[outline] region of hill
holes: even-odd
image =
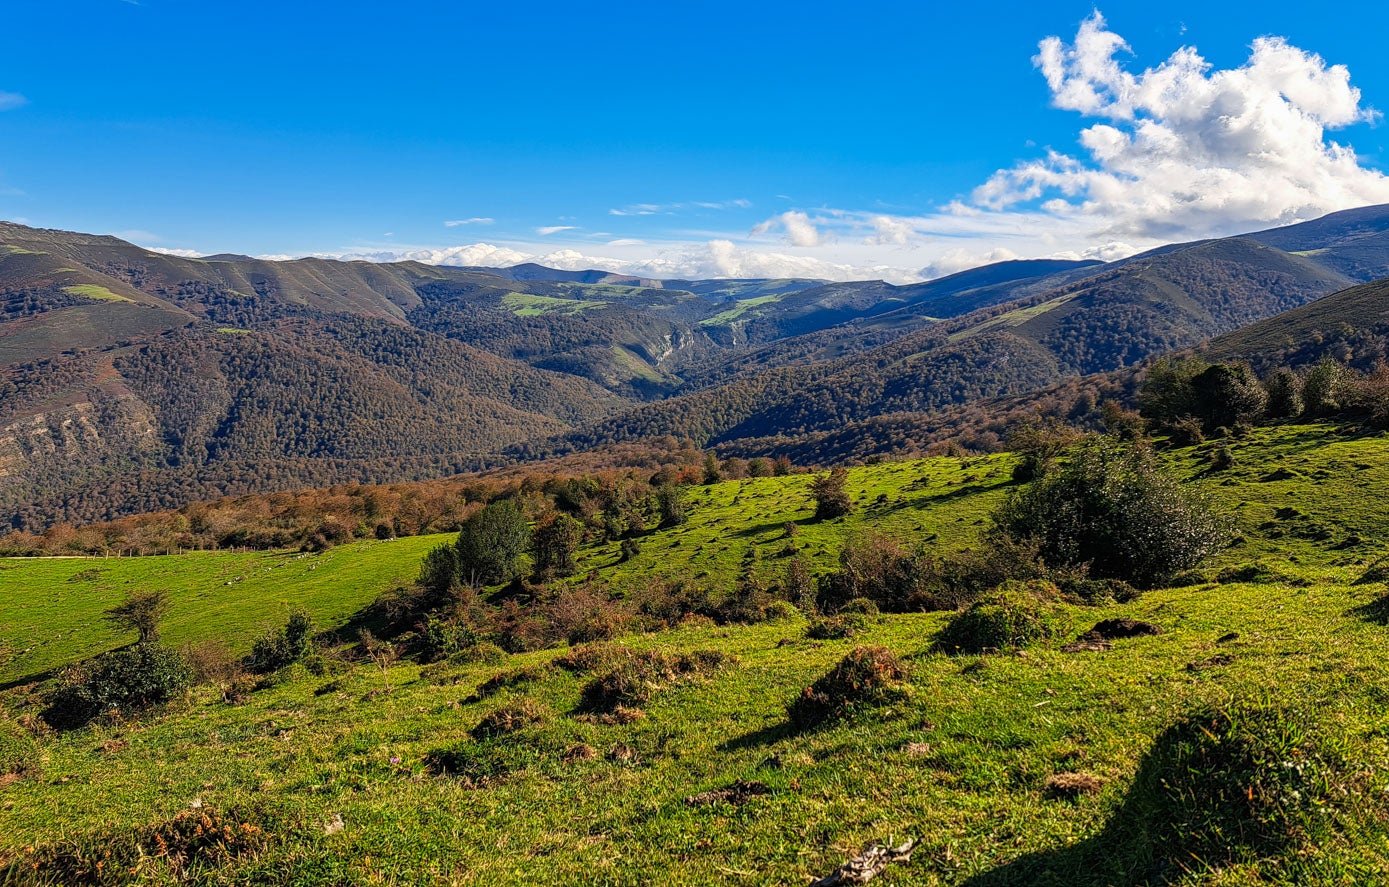
[[[1304,304],[1348,284],[1349,280],[1306,259],[1239,238],[1201,243],[1114,265],[1022,300],[979,310],[864,352],[821,362],[746,375],[716,388],[629,410],[565,435],[552,446],[581,449],[603,440],[673,435],[712,445],[729,445],[752,439],[772,440],[834,431],[846,425],[901,413],[932,412],[975,401],[1043,389],[1063,379],[1119,369]]]
[[[120,642],[90,617],[123,589],[171,565],[169,633],[189,642],[226,633],[233,606],[254,608],[233,625],[235,650],[246,650],[249,628],[300,602],[328,625],[388,578],[403,543],[366,544],[314,556],[197,554],[164,559],[5,562],[5,645],[19,651],[3,694],[6,777],[0,785],[0,867],[69,876],[104,858],[128,867],[113,878],[153,883],[177,874],[189,883],[247,883],[280,880],[432,882],[782,882],[823,876],[870,844],[918,843],[886,876],[900,885],[1139,884],[1374,883],[1388,867],[1382,796],[1361,779],[1389,765],[1378,700],[1385,684],[1383,583],[1361,582],[1387,529],[1384,514],[1360,491],[1389,480],[1384,436],[1344,436],[1327,426],[1284,426],[1231,443],[1238,465],[1232,474],[1208,474],[1204,449],[1170,450],[1165,462],[1187,482],[1218,494],[1246,540],[1179,588],[1153,590],[1130,602],[1061,606],[1064,633],[1017,653],[949,655],[934,646],[949,613],[867,616],[853,638],[813,639],[799,614],[756,625],[687,625],[601,644],[512,654],[493,661],[318,663],[322,675],[297,665],[255,689],[206,687],[158,712],[55,736],[16,726],[39,707],[31,687],[14,681]],[[618,588],[655,568],[723,587],[750,562],[772,572],[789,544],[823,572],[852,533],[873,528],[945,550],[974,543],[978,521],[1005,492],[1010,457],[876,465],[850,472],[858,512],[844,523],[810,521],[804,476],[725,483],[697,490],[688,525],[643,536],[639,559],[622,563],[602,544],[582,549],[582,567]],[[905,663],[909,674],[885,697],[812,729],[788,719],[787,706],[858,646],[882,648]],[[605,656],[703,666],[651,683],[639,707],[611,717],[584,707]],[[1064,645],[1102,620],[1146,622],[1161,631],[1067,653]],[[203,819],[233,836],[209,850],[187,836]],[[133,842],[158,836],[167,852],[136,854]],[[371,575],[364,583],[322,582],[314,566],[335,576]],[[54,632],[46,646],[31,631]]]
[[[1045,389],[1066,379],[1131,366],[1151,355],[1187,347],[1310,301],[1354,282],[1331,267],[1371,273],[1370,248],[1383,207],[1259,236],[1177,245],[1117,263],[1006,262],[911,286],[795,280],[660,281],[523,266],[502,271],[309,259],[279,263],[228,255],[189,259],[155,253],[113,238],[0,224],[0,505],[17,529],[103,519],[231,493],[336,483],[427,478],[622,441],[673,436],[745,452],[843,452],[805,444],[854,427]],[[1300,248],[1296,254],[1266,244],[1270,237]]]

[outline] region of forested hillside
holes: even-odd
[[[273,262],[232,255],[190,259],[158,254],[113,238],[0,224],[0,503],[13,527],[39,528],[59,520],[92,521],[232,493],[341,482],[380,482],[438,476],[625,441],[672,436],[750,456],[794,452],[799,458],[862,457],[965,428],[974,403],[1029,394],[1202,342],[1389,271],[1385,208],[1370,208],[1250,237],[1174,246],[1119,262],[1006,262],[911,286],[795,280],[661,281],[527,266],[498,270],[315,260]]]

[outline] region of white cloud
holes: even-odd
[[[208,254],[196,250],[188,249],[178,249],[154,247],[147,247],[148,251],[159,254],[185,258],[199,258]]]
[[[1233,233],[1258,225],[1296,222],[1352,206],[1389,202],[1389,176],[1362,166],[1352,149],[1327,139],[1326,130],[1374,120],[1378,112],[1362,105],[1360,90],[1351,85],[1349,71],[1273,36],[1254,40],[1248,60],[1237,68],[1217,70],[1192,47],[1181,47],[1159,66],[1133,74],[1117,58],[1129,48],[1097,12],[1081,24],[1073,44],[1052,36],[1042,41],[1034,62],[1047,81],[1056,107],[1103,120],[1080,132],[1081,157],[1058,152],[997,172],[973,193],[973,203],[987,210],[1038,209],[1051,215],[1084,220],[1090,237],[1158,240]]]
[[[608,242],[607,246],[634,246],[643,245],[647,242],[639,239],[625,238],[620,238]]]
[[[874,216],[871,220],[875,233],[867,242],[879,245],[894,245],[905,246],[915,238],[915,228],[908,220],[885,215]]]
[[[536,233],[542,236],[547,236],[566,231],[576,230],[577,226],[570,226],[560,225],[558,226],[549,226],[539,227],[535,229]]]
[[[793,246],[800,247],[814,247],[821,244],[821,235],[815,224],[806,213],[794,210],[785,212],[764,221],[755,226],[752,231],[753,235],[762,235],[780,229],[784,234],[784,240]]]
[[[0,111],[5,111],[19,108],[27,104],[28,100],[21,94],[3,91],[0,91]]]
[[[691,201],[660,204],[652,203],[631,204],[623,208],[610,209],[608,214],[616,216],[647,216],[660,214],[671,215],[692,208],[714,210],[747,209],[753,205],[748,199],[739,198],[725,201]]]
[[[455,227],[473,225],[490,225],[495,223],[494,218],[484,217],[477,217],[468,219],[454,220],[450,220],[443,222],[445,227]]]

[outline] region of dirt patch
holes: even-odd
[[[562,758],[563,763],[574,763],[593,760],[598,756],[597,750],[586,744],[579,744],[566,751]]]
[[[902,749],[908,756],[920,758],[929,756],[932,751],[930,744],[923,742],[908,742]]]
[[[1161,627],[1151,623],[1131,619],[1130,618],[1102,620],[1075,641],[1062,647],[1062,651],[1067,653],[1084,652],[1102,652],[1112,649],[1112,640],[1162,634]]]
[[[1043,787],[1043,792],[1047,797],[1059,799],[1074,800],[1082,796],[1098,793],[1104,784],[1097,776],[1080,772],[1064,772],[1052,775],[1046,781]]]
[[[703,792],[687,797],[684,802],[688,806],[702,806],[723,803],[740,806],[755,797],[770,794],[770,788],[761,782],[739,780],[726,787]]]
[[[1195,662],[1190,662],[1185,666],[1186,670],[1194,672],[1205,670],[1212,668],[1230,665],[1234,661],[1234,657],[1229,654],[1217,654],[1217,655]]]

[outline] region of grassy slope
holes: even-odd
[[[0,649],[14,651],[10,661],[0,660],[0,683],[65,665],[130,641],[101,622],[100,613],[134,589],[168,589],[175,603],[163,626],[164,641],[174,645],[218,636],[243,653],[268,623],[281,623],[292,608],[303,607],[323,626],[339,624],[387,588],[413,581],[418,574],[420,558],[440,537],[415,537],[386,542],[368,541],[337,548],[322,554],[216,552],[149,558],[78,558],[0,559]]]
[[[1048,648],[1017,656],[949,658],[928,652],[944,614],[887,617],[855,641],[806,642],[799,622],[721,629],[689,629],[625,640],[633,646],[685,650],[716,648],[738,655],[740,665],[713,678],[660,693],[635,725],[603,726],[569,717],[582,680],[554,668],[486,702],[469,701],[474,686],[494,674],[545,664],[553,651],[515,656],[501,666],[458,666],[426,678],[414,664],[399,664],[386,675],[361,667],[318,696],[327,679],[302,675],[230,707],[207,691],[165,717],[44,739],[42,774],[0,790],[0,850],[114,823],[130,826],[174,813],[192,802],[272,810],[283,842],[261,859],[235,863],[208,880],[322,883],[786,883],[825,873],[868,842],[915,835],[924,841],[911,863],[890,870],[890,884],[1106,884],[1079,847],[1123,854],[1123,837],[1103,828],[1125,800],[1135,768],[1160,729],[1192,704],[1260,691],[1308,701],[1350,737],[1357,765],[1388,769],[1384,628],[1356,612],[1385,589],[1351,584],[1379,549],[1369,542],[1342,548],[1348,535],[1383,540],[1389,525],[1378,491],[1389,488],[1389,441],[1382,437],[1336,437],[1324,426],[1259,431],[1234,447],[1234,472],[1206,477],[1199,452],[1178,452],[1172,463],[1232,505],[1248,540],[1210,568],[1260,559],[1282,575],[1275,581],[1156,591],[1126,605],[1070,611],[1077,632],[1103,617],[1130,616],[1161,624],[1164,635],[1117,642],[1111,653],[1064,654]],[[806,524],[792,542],[826,566],[846,529],[876,524],[914,539],[939,532],[941,544],[967,544],[996,498],[1005,461],[934,461],[858,469],[851,485],[862,503],[886,492],[888,501],[840,524]],[[689,526],[647,538],[638,560],[613,568],[609,550],[586,551],[584,566],[629,579],[664,569],[732,577],[750,544],[779,551],[782,521],[807,519],[803,478],[734,482],[697,492]],[[795,735],[784,725],[784,704],[858,642],[883,644],[912,659],[914,692],[909,701],[824,730]],[[470,742],[466,732],[500,701],[530,695],[558,714],[496,748]],[[511,757],[520,769],[481,788],[425,773],[425,753],[458,744],[483,756]],[[1351,883],[1373,883],[1389,869],[1389,846],[1377,839],[1323,848]],[[20,563],[1,574],[5,609],[88,563]],[[689,806],[684,798],[740,779],[764,782],[772,791],[743,805]],[[1044,797],[1047,775],[1080,769],[1104,780],[1102,793],[1071,802]],[[357,571],[430,539],[334,553],[339,591]],[[1186,879],[1191,883],[1253,884],[1261,873],[1250,867]],[[237,558],[265,569],[284,556],[194,555],[189,564]],[[1048,882],[1011,863],[1028,855],[1055,874]],[[592,760],[564,762],[565,752],[582,743],[598,751]],[[282,583],[271,607],[256,604],[254,623],[293,595]],[[1190,670],[1218,652],[1232,656],[1229,664]],[[337,813],[347,826],[331,836],[322,827]],[[1291,478],[1262,480],[1282,468]]]

